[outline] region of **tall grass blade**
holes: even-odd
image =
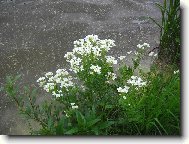
[[[167,131],[165,129],[162,125],[157,118],[154,118],[155,120],[164,131],[167,135],[168,135]]]

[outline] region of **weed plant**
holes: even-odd
[[[121,56],[117,58],[107,55],[109,50],[116,45],[114,41],[109,39],[101,40],[95,35],[90,35],[82,39],[75,41],[73,50],[65,55],[66,60],[70,65],[70,69],[58,69],[55,73],[51,72],[47,72],[44,76],[36,80],[40,87],[52,96],[50,100],[45,100],[41,103],[37,103],[39,88],[26,86],[21,89],[17,83],[19,76],[14,77],[8,76],[5,90],[11,99],[15,101],[19,109],[20,113],[24,115],[28,121],[33,120],[39,123],[40,126],[38,130],[34,130],[30,124],[31,134],[36,135],[180,135],[180,86],[179,71],[170,70],[165,72],[159,71],[155,64],[149,73],[145,73],[139,68],[140,62],[144,55],[148,51],[150,46],[146,43],[137,45],[137,51],[127,53],[133,55],[133,66],[128,66],[125,62],[126,56]],[[151,53],[153,60],[157,58],[157,54]]]

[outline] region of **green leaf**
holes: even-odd
[[[105,109],[110,109],[114,107],[111,105],[107,105],[106,104]]]
[[[104,129],[109,127],[116,122],[110,121],[105,121],[107,122],[103,122],[103,123],[99,125],[99,129]]]
[[[37,89],[33,89],[31,93],[32,104],[33,102],[33,105],[36,101]]]
[[[90,127],[94,125],[102,119],[97,118],[99,119],[95,119],[87,123],[89,124],[86,126]]]
[[[151,19],[159,28],[163,29],[163,28],[160,24],[156,22],[156,20],[151,17],[148,18]]]
[[[50,130],[52,128],[53,124],[53,121],[50,117],[48,120],[48,129]]]
[[[56,128],[56,134],[60,135],[63,134],[64,134],[64,116],[63,116],[58,123],[57,127]]]
[[[27,106],[25,110],[26,112],[27,113],[31,113],[32,111],[30,106]]]
[[[91,131],[95,133],[95,135],[99,135],[99,129],[96,127],[94,127]]]
[[[81,126],[85,126],[86,124],[86,120],[84,116],[78,111],[76,111],[76,118],[79,126],[80,125]]]
[[[73,128],[69,130],[64,134],[69,135],[74,134],[78,132],[78,128]]]
[[[162,125],[157,118],[154,118],[156,122],[157,122],[167,135],[168,135],[167,131],[165,129]]]

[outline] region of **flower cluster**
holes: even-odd
[[[70,102],[72,109],[78,109],[78,107],[79,106],[75,105],[75,103],[71,103]]]
[[[108,72],[106,76],[107,76],[108,80],[109,79],[115,80],[117,77],[115,73],[109,72]]]
[[[101,72],[101,67],[97,66],[99,65],[94,66],[96,65],[91,65],[90,70],[92,70],[90,73],[90,74],[94,74],[94,72],[98,74],[102,73]]]
[[[67,71],[64,69],[59,69],[56,71],[56,75],[55,73],[54,77],[52,72],[47,72],[45,75],[45,77],[40,77],[37,81],[39,84],[41,88],[42,86],[44,90],[48,92],[50,92],[56,97],[58,97],[63,96],[63,92],[61,91],[65,90],[68,91],[70,87],[73,87],[74,85],[75,84],[71,81],[73,80],[72,76],[69,75],[68,71]]]
[[[175,71],[174,70],[174,74],[180,73],[179,72],[179,70]]]
[[[122,87],[117,88],[117,91],[120,93],[128,93],[128,91],[130,87],[126,86],[125,85],[123,89]]]
[[[117,78],[116,74],[112,72],[109,72],[105,75],[107,79],[106,83],[110,83],[109,84],[114,81],[115,81],[116,77]]]
[[[140,77],[134,76],[130,76],[132,77],[128,80],[127,81],[128,84],[132,84],[131,85],[140,87],[145,86],[147,82],[144,82]]]
[[[71,88],[76,88],[76,84],[72,81],[76,79],[82,83],[84,79],[84,81],[89,81],[93,84],[93,82],[89,79],[94,76],[100,75],[98,81],[94,81],[94,85],[100,80],[104,81],[107,83],[116,84],[117,76],[115,73],[113,65],[118,63],[118,61],[115,57],[111,56],[107,56],[107,52],[109,51],[111,47],[115,46],[114,41],[109,39],[100,40],[97,35],[89,35],[82,39],[74,41],[74,47],[72,51],[65,54],[66,61],[70,64],[70,71],[74,72],[73,74],[75,78],[70,75],[66,69],[58,69],[55,75],[51,72],[47,72],[44,77],[40,77],[37,81],[42,88],[46,91],[51,93],[54,97],[59,97],[63,96],[65,92],[69,92]],[[127,98],[124,94],[128,93],[130,86],[138,86],[134,88],[143,87],[148,82],[144,82],[140,77],[135,76],[131,76],[131,77],[127,82],[128,86],[118,87],[117,89],[118,93],[123,94],[125,100]],[[139,51],[133,51],[134,54],[138,56],[142,53],[143,49],[150,47],[147,43],[137,45]],[[84,83],[84,86],[77,86],[77,88],[81,88],[81,90],[87,90],[87,84],[89,83]],[[72,109],[76,109],[79,107],[75,103],[71,103]],[[118,59],[123,62],[126,56],[119,56]],[[131,55],[132,51],[126,53]],[[89,76],[90,73],[90,78]]]
[[[117,59],[116,61],[115,57],[111,56],[106,56],[106,62],[112,65],[113,64],[117,64]]]
[[[38,82],[40,87],[44,86],[46,82],[46,78],[45,77],[41,77],[37,80],[37,84]]]
[[[102,55],[102,53],[105,53],[109,51],[111,47],[115,46],[114,42],[115,41],[110,39],[100,40],[97,35],[89,35],[82,39],[81,39],[74,41],[74,48],[72,52],[67,52],[64,57],[65,57],[70,64],[71,68],[70,70],[71,70],[76,73],[77,73],[84,70],[83,61],[82,61],[84,57],[90,59],[100,59],[100,58]],[[115,59],[113,62],[115,63]]]

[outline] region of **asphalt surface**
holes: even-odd
[[[146,42],[150,44],[152,48],[157,46],[159,41],[159,30],[157,26],[147,18],[150,16],[160,21],[161,15],[158,9],[154,5],[155,2],[161,2],[164,0],[0,0],[0,85],[2,86],[5,82],[6,75],[14,74],[22,74],[22,85],[29,84],[36,84],[36,79],[45,72],[52,71],[54,72],[56,69],[66,67],[66,63],[64,59],[64,54],[73,48],[73,41],[84,37],[89,34],[97,34],[101,39],[108,38],[116,40],[116,47],[112,49],[111,54],[115,56],[121,55],[125,55],[127,51],[136,49],[136,45],[140,43]],[[18,111],[13,102],[11,102],[3,92],[0,92],[0,134],[15,135],[25,135],[29,133],[26,122],[18,113]],[[150,64],[150,59],[144,62],[146,66]]]

